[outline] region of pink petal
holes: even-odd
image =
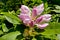
[[[49,14],[44,14],[46,15],[41,15],[43,16],[43,20],[41,21],[44,21],[49,22],[51,18],[51,15]]]
[[[40,15],[44,10],[44,4],[42,2],[42,4],[36,7],[37,11],[37,15]]]
[[[48,22],[52,19],[50,18],[46,19],[46,17],[45,19],[44,17],[42,21]]]
[[[29,24],[30,27],[33,27],[35,23],[33,22],[35,21],[31,21]]]
[[[33,8],[32,13],[32,17],[34,17],[35,19],[36,16],[41,14],[44,10],[44,4],[42,4],[38,6]]]
[[[26,19],[22,22],[26,25],[30,25],[28,24],[32,21],[30,19]]]
[[[25,13],[30,14],[31,11],[30,10],[27,6],[23,5],[21,7],[21,13],[27,14]]]
[[[35,22],[38,23],[40,23],[42,21],[43,17],[41,16],[37,18]]]
[[[50,14],[47,14],[43,15],[37,18],[35,22],[37,23],[41,23],[48,22],[51,20],[51,15]]]
[[[38,9],[34,8],[33,7],[32,14],[32,18],[35,18],[37,15],[37,11],[36,10]]]
[[[43,14],[45,15],[41,15],[46,18],[50,18],[52,16],[49,14]]]
[[[44,24],[37,24],[38,28],[43,29],[50,24],[46,23]]]
[[[26,19],[30,19],[30,20],[32,19],[28,16],[30,15],[24,14],[20,14],[19,17],[22,21]]]
[[[34,21],[33,21],[29,19],[25,19],[23,22],[24,24],[30,27],[33,27],[34,25]]]

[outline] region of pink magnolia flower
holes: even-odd
[[[26,26],[34,27],[32,26],[36,25],[38,28],[42,29],[49,25],[47,22],[49,22],[51,18],[51,15],[50,14],[46,14],[42,15],[40,14],[44,11],[44,4],[42,2],[42,4],[38,6],[33,8],[32,11],[31,13],[31,11],[27,6],[23,5],[21,7],[21,12],[19,16],[19,17],[23,22]],[[41,15],[41,16],[38,17],[38,15]]]

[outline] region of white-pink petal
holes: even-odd
[[[50,14],[41,15],[43,16],[42,22],[45,22],[43,21],[48,22],[51,20],[51,15]]]
[[[46,23],[44,24],[37,24],[37,27],[41,29],[43,29],[49,25],[50,24]]]
[[[50,18],[52,16],[49,14],[43,14],[45,15],[41,15],[46,18]]]
[[[37,15],[40,15],[44,10],[44,4],[43,3],[41,4],[40,5],[36,7],[37,11]]]
[[[42,21],[48,22],[52,19],[50,18],[46,19],[46,17],[45,19],[44,17]]]
[[[31,20],[30,16],[27,14],[20,14],[19,17],[22,21],[26,19],[30,19]]]
[[[32,17],[34,17],[34,18],[39,15],[44,11],[44,4],[42,2],[42,4],[38,6],[33,8],[32,13]]]
[[[27,25],[32,21],[30,19],[26,19],[22,21],[24,22],[23,23],[26,25]]]
[[[27,6],[23,5],[21,5],[21,13],[28,14],[30,14],[31,11],[30,10]]]

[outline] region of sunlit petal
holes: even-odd
[[[42,4],[38,6],[33,8],[32,13],[32,17],[34,17],[34,18],[39,15],[44,11],[44,4],[42,2]]]
[[[27,6],[23,5],[21,7],[21,13],[28,14],[30,14],[31,11],[30,10]]]
[[[44,14],[46,15],[41,15],[43,16],[43,20],[41,21],[45,22],[43,21],[49,22],[51,19],[51,15],[49,14]]]
[[[37,15],[40,15],[44,10],[44,4],[42,2],[42,4],[36,7],[37,11]]]
[[[43,29],[50,24],[46,23],[44,24],[37,24],[37,27],[41,29]]]
[[[30,19],[26,19],[22,22],[26,25],[30,25],[28,24],[32,21]]]
[[[19,17],[21,20],[30,19],[32,19],[28,16],[30,15],[24,14],[20,14]]]

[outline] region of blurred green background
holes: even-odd
[[[35,28],[35,31],[42,34],[41,34],[36,35],[36,36],[32,37],[32,36],[28,36],[28,38],[30,38],[30,40],[32,39],[32,40],[36,40],[37,39],[37,40],[55,40],[56,39],[57,40],[57,35],[58,37],[60,39],[59,37],[60,37],[60,35],[58,36],[58,34],[60,34],[60,0],[0,0],[0,40],[6,39],[5,40],[13,40],[14,39],[14,40],[23,40],[25,37],[23,37],[24,34],[23,34],[25,29],[27,29],[27,27],[25,25],[23,25],[22,21],[18,18],[18,14],[20,14],[20,10],[19,10],[21,6],[21,5],[25,5],[32,9],[32,10],[33,6],[37,6],[40,5],[41,3],[44,3],[44,7],[45,8],[43,14],[51,14],[53,16],[51,17],[52,18],[51,21],[49,22],[49,26],[46,29],[40,30],[41,29]],[[13,36],[12,36],[13,35]],[[28,40],[28,39],[27,40]]]
[[[10,11],[15,10],[15,11],[20,8],[20,7],[22,4],[26,5],[30,7],[32,7],[36,5],[38,5],[43,2],[42,1],[45,3],[46,2],[51,5],[48,6],[52,6],[58,4],[56,5],[60,5],[60,0],[41,0],[43,1],[39,0],[0,0],[0,11],[8,11],[9,10]]]

